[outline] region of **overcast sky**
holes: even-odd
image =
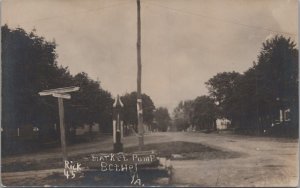
[[[145,0],[141,0],[142,30],[142,92],[148,94],[153,100],[156,107],[163,106],[172,110],[180,100],[191,99],[208,93],[204,83],[218,72],[233,71],[243,72],[249,68],[260,50],[262,42],[276,34],[281,34],[298,41],[298,24],[297,0]],[[3,0],[2,5],[2,17],[1,24],[8,24],[10,28],[20,27],[30,32],[35,27],[38,35],[43,36],[48,40],[55,40],[57,44],[58,63],[68,67],[72,74],[84,71],[93,79],[99,79],[103,88],[111,92],[114,96],[136,90],[136,74],[137,70],[136,53],[136,0]]]

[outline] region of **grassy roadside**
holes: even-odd
[[[175,141],[177,142],[167,142],[155,144],[148,144],[144,146],[143,150],[147,151],[152,150],[158,151],[159,157],[163,157],[170,158],[173,160],[190,160],[194,159],[203,160],[221,159],[234,158],[239,156],[239,154],[232,152],[224,151],[213,148],[198,143]],[[49,169],[62,168],[64,164],[63,163],[60,157],[56,158],[43,160],[35,160],[24,162],[16,162],[2,165],[2,172],[14,172],[34,170],[40,170]],[[124,153],[131,153],[138,150],[138,146],[130,147],[124,148]],[[69,159],[75,161],[79,161],[84,157],[85,157],[91,154],[87,154],[83,155],[79,155],[74,157],[70,157]],[[113,151],[101,151],[106,153],[110,153]]]

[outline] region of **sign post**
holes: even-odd
[[[117,97],[113,105],[113,138],[114,146],[113,144],[114,151],[115,153],[122,152],[123,150],[123,146],[122,142],[123,136],[123,106],[124,106],[118,94]]]
[[[66,93],[77,91],[79,90],[79,87],[67,87],[65,88],[60,88],[48,90],[45,90],[41,92],[39,92],[39,95],[42,96],[52,95],[54,97],[58,98],[59,117],[60,123],[60,128],[61,144],[63,157],[63,161],[64,163],[67,159],[66,141],[65,134],[64,114],[64,110],[63,99],[69,99],[72,97],[68,94]]]
[[[61,144],[63,157],[63,161],[66,161],[67,159],[66,143],[65,132],[64,115],[64,109],[63,102],[63,98],[58,98],[59,115],[60,125],[60,130]]]

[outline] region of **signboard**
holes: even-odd
[[[66,99],[71,99],[71,98],[70,94],[63,94],[55,93],[51,95],[54,97]]]
[[[78,91],[79,89],[79,87],[67,87],[63,88],[59,88],[47,90],[45,90],[41,92],[39,92],[39,95],[42,96],[57,94],[62,94],[70,92]]]

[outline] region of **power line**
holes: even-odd
[[[68,14],[60,15],[49,17],[42,18],[34,20],[27,21],[19,23],[20,26],[20,24],[29,23],[34,23],[38,22],[43,21],[54,19],[55,19],[71,15],[75,14],[88,13],[97,11],[105,9],[110,8],[124,4],[126,4],[130,2],[130,1],[124,1],[120,3],[116,3],[108,6],[100,7],[100,8],[84,10],[85,11],[72,12]]]
[[[160,4],[154,3],[149,3],[149,1],[145,1],[145,3],[151,5],[149,6],[154,6],[167,9],[184,14],[187,14],[201,17],[211,19],[217,20],[218,21],[227,23],[241,26],[246,27],[253,29],[256,29],[269,31],[274,33],[278,33],[292,36],[296,36],[297,34],[285,32],[283,31],[274,30],[272,29],[259,26],[245,24],[243,23],[237,22],[230,20],[222,19],[214,17],[209,16],[202,14],[191,12],[183,11],[185,10],[171,8]]]

